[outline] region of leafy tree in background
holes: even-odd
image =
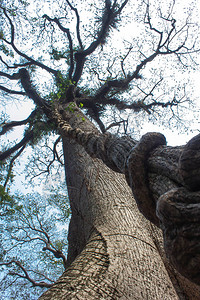
[[[2,273],[1,290],[1,298],[8,299],[32,299],[37,298],[41,293],[41,288],[48,288],[53,285],[58,277],[62,274],[66,262],[66,258],[63,252],[67,252],[67,241],[66,237],[67,229],[67,222],[69,214],[69,208],[61,206],[64,200],[66,204],[66,195],[63,195],[60,189],[59,195],[51,193],[48,198],[39,194],[20,196],[15,196],[12,202],[8,202],[7,211],[1,211],[1,257],[4,261],[2,264],[5,268]],[[34,289],[30,289],[31,285]]]
[[[12,202],[7,189],[16,162],[27,148],[33,147],[27,169],[29,179],[44,174],[50,174],[55,162],[64,167],[72,215],[68,235],[68,255],[59,252],[59,247],[48,241],[48,231],[44,225],[45,248],[52,247],[49,251],[55,258],[62,254],[65,270],[61,277],[42,295],[41,299],[184,299],[199,299],[199,244],[198,240],[199,182],[198,163],[199,135],[184,147],[166,147],[163,134],[149,133],[137,141],[137,127],[148,121],[158,121],[166,125],[180,124],[183,111],[187,108],[191,110],[193,104],[184,79],[187,70],[195,69],[195,61],[199,48],[198,24],[192,14],[197,8],[195,3],[183,10],[180,20],[175,18],[183,7],[174,1],[168,1],[164,4],[157,1],[99,1],[94,3],[89,1],[72,2],[68,1],[51,2],[1,1],[1,78],[2,104],[12,100],[23,104],[30,100],[33,108],[29,116],[22,120],[9,120],[2,115],[2,136],[24,125],[24,134],[20,140],[3,145],[0,156],[2,166],[4,183],[1,188],[1,198]],[[41,229],[43,225],[40,220],[44,209],[41,202],[38,209],[32,201],[27,205],[27,198],[22,209],[20,200],[16,204],[20,208],[14,214],[15,220],[24,214],[33,214]],[[14,262],[6,256],[2,266],[17,266],[26,275],[26,262]],[[23,240],[26,226],[19,223],[15,238]],[[49,279],[43,280],[38,273],[38,279],[34,276],[33,283],[44,281],[43,286],[49,287]],[[61,141],[65,163],[58,149]],[[41,273],[47,277],[43,260]],[[50,231],[55,220],[48,219]],[[31,223],[29,235],[37,226]],[[59,271],[52,267],[56,279]],[[164,248],[161,234],[164,233]],[[47,211],[52,208],[47,204]],[[2,201],[3,210],[6,203]],[[178,83],[178,73],[181,79]]]

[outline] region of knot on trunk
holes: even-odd
[[[173,266],[184,276],[195,283],[200,285],[200,271],[199,267],[200,263],[200,192],[191,192],[184,188],[176,188],[162,195],[159,199],[157,205],[157,215],[161,222],[161,227],[163,231],[164,239],[164,245],[166,254]]]
[[[199,267],[200,263],[200,134],[199,134],[188,142],[184,148],[180,157],[178,166],[184,187],[177,188],[167,192],[158,198],[157,207],[157,215],[160,220],[161,227],[163,231],[165,251],[170,261],[177,270],[184,276],[195,283],[200,285],[200,271]]]
[[[185,146],[179,159],[178,167],[182,180],[183,187],[179,187],[171,190],[160,196],[156,202],[151,194],[148,179],[148,166],[147,162],[152,150],[161,145],[165,145],[165,137],[158,133],[146,133],[141,139],[131,150],[127,160],[125,173],[127,182],[131,188],[139,209],[144,216],[162,229],[164,238],[164,245],[166,254],[173,266],[184,276],[195,283],[200,285],[200,272],[199,268],[200,262],[200,150],[200,135],[196,136]]]
[[[183,180],[184,186],[190,190],[192,191],[196,191],[200,190],[200,134],[193,138],[188,142],[184,148],[179,160],[179,171]]]
[[[163,134],[157,133],[147,133],[142,137],[135,147],[132,148],[128,157],[126,164],[125,176],[128,183],[131,188],[139,209],[144,216],[150,221],[154,223],[155,225],[159,226],[159,221],[156,215],[156,204],[151,194],[149,187],[148,178],[148,174],[147,161],[150,155],[150,152],[159,146],[166,144],[166,140]]]

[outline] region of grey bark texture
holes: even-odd
[[[170,243],[174,244],[178,243],[179,235],[171,236],[171,232],[168,228],[171,218],[167,219],[167,214],[163,214],[162,202],[165,204],[162,195],[180,186],[183,180],[177,169],[182,151],[182,147],[173,149],[164,146],[145,148],[143,142],[147,138],[143,138],[141,149],[141,163],[145,169],[140,181],[145,177],[145,189],[148,185],[148,196],[153,204],[149,203],[149,209],[156,223],[163,229],[165,240],[165,252],[163,247],[162,233],[161,229],[149,222],[138,209],[148,214],[148,202],[141,208],[142,194],[138,195],[137,204],[133,196],[132,191],[128,185],[124,175],[119,173],[126,173],[126,177],[131,187],[130,179],[135,176],[129,168],[135,160],[129,156],[137,143],[129,138],[120,139],[109,135],[100,136],[97,130],[87,119],[84,123],[81,117],[76,111],[65,118],[73,128],[79,128],[87,134],[91,143],[83,143],[86,150],[93,156],[97,156],[102,159],[91,158],[77,142],[63,135],[63,145],[65,160],[67,182],[72,211],[72,216],[69,231],[69,242],[68,267],[55,285],[42,295],[39,299],[160,299],[199,299],[200,287],[183,277],[175,270],[166,257],[165,253],[172,254],[172,263],[180,265],[176,250],[174,255]],[[100,137],[102,146],[98,147],[95,136]],[[173,210],[169,204],[169,216]],[[140,189],[140,184],[136,183],[136,189]],[[158,217],[154,214],[158,206],[157,213]],[[109,155],[104,154],[109,149]],[[172,198],[172,204],[177,201]],[[181,256],[181,262],[186,260]],[[123,160],[126,155],[126,164]],[[109,167],[105,166],[106,160]],[[162,145],[164,140],[161,136]]]

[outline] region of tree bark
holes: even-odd
[[[66,171],[66,177],[72,213],[69,229],[69,236],[68,268],[54,285],[39,298],[43,300],[50,299],[152,299],[199,299],[200,291],[199,287],[178,274],[169,263],[165,256],[161,230],[152,224],[140,213],[124,175],[115,172],[108,168],[102,161],[90,157],[81,146],[74,141],[63,136],[63,147]],[[81,128],[89,132],[98,132],[93,124],[86,119],[84,123],[80,116],[74,113],[69,120],[72,127]]]

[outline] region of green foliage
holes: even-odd
[[[57,77],[56,80],[56,84],[61,93],[65,91],[66,93],[66,89],[71,85],[74,85],[75,83],[76,82],[72,82],[72,80],[67,77],[64,77],[61,72],[59,72]]]
[[[74,113],[74,112],[76,105],[74,102],[73,102],[69,103],[69,104],[65,109],[70,112]]]
[[[84,107],[83,103],[79,103],[79,106],[82,110]],[[85,119],[86,118],[82,117],[82,121],[85,121]]]
[[[0,204],[3,205],[9,203],[11,207],[12,205],[13,207],[13,198],[8,194],[10,193],[6,192],[4,186],[0,185]]]
[[[53,104],[59,101],[61,103],[65,101],[65,99],[67,91],[70,87],[75,85],[75,82],[74,82],[70,79],[69,78],[64,76],[61,72],[59,72],[55,80],[56,90],[55,92],[50,92],[45,98],[51,102]]]

